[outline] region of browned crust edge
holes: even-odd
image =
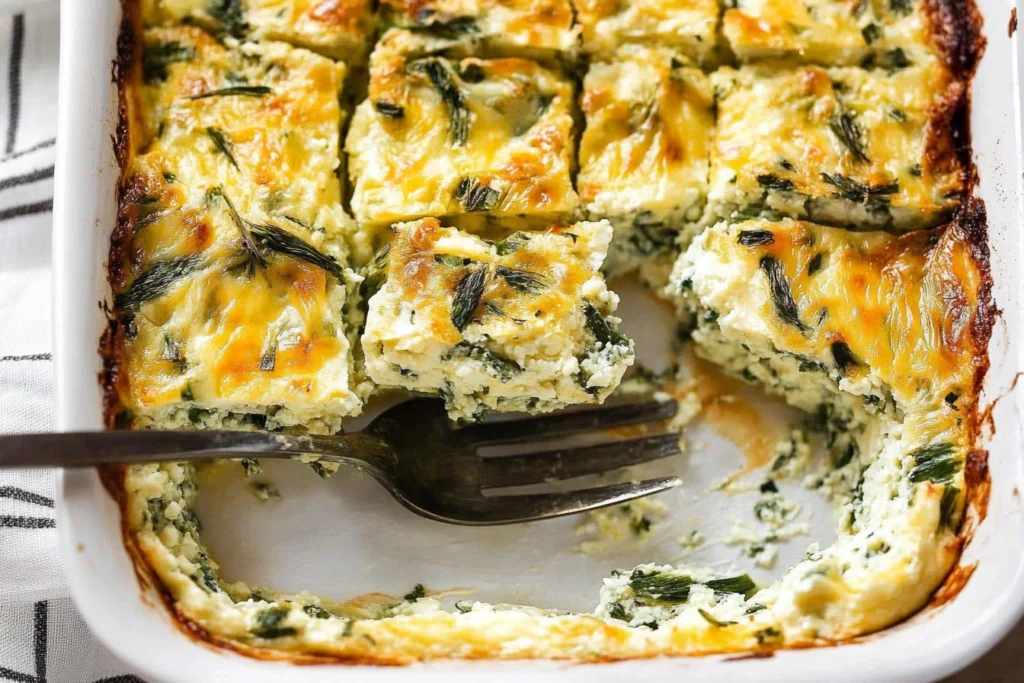
[[[968,82],[972,79],[987,44],[987,40],[982,34],[982,17],[975,0],[924,0],[922,6],[933,43],[949,69],[957,79]]]
[[[134,232],[134,209],[129,209],[131,202],[124,189],[124,174],[130,163],[133,151],[132,146],[133,107],[130,99],[135,91],[130,86],[138,79],[141,67],[141,13],[139,0],[122,0],[122,19],[117,44],[117,55],[112,67],[113,79],[118,89],[118,120],[112,141],[114,152],[120,171],[114,198],[118,211],[116,224],[111,235],[107,264],[107,279],[112,292],[123,288],[131,238]],[[100,341],[99,351],[103,362],[100,380],[103,393],[103,422],[108,429],[115,428],[123,407],[121,397],[125,389],[123,330],[121,323],[107,304],[103,303],[108,323]]]
[[[934,43],[957,82],[931,118],[937,136],[948,130],[955,146],[956,157],[965,173],[965,199],[942,234],[951,232],[969,246],[982,280],[978,295],[978,312],[972,320],[972,335],[975,347],[985,349],[976,368],[972,389],[978,397],[989,365],[987,347],[998,310],[993,301],[985,205],[975,194],[979,174],[973,162],[970,129],[971,82],[987,42],[981,32],[982,19],[975,0],[923,0]],[[143,594],[156,591],[178,629],[187,637],[217,652],[229,651],[256,659],[304,665],[407,665],[411,661],[373,656],[311,655],[246,645],[215,636],[184,614],[144,558],[130,530],[126,513],[125,467],[119,465],[96,468],[103,486],[121,510],[121,533]],[[122,177],[134,153],[132,141],[133,107],[131,85],[138,81],[141,57],[141,16],[139,0],[121,0],[123,15],[113,73],[118,89],[118,120],[112,145],[122,174],[114,192],[119,216],[111,238],[107,276],[112,289],[122,288],[130,238],[135,228],[130,189]],[[99,377],[104,397],[104,422],[109,430],[118,427],[124,378],[123,367],[123,327],[106,305],[108,324],[98,347],[104,365]],[[970,543],[978,525],[986,517],[991,485],[987,450],[975,448],[969,452],[965,466],[967,507],[955,542],[960,552]],[[965,587],[977,564],[955,566],[923,609],[907,619],[913,619],[950,601]],[[725,660],[732,661],[771,657],[776,649],[802,649],[831,646],[877,637],[908,620],[903,620],[880,631],[844,640],[754,650]],[[970,409],[968,430],[975,444],[980,433],[981,413],[976,401]],[[578,661],[582,664],[622,661],[610,657]]]
[[[972,157],[970,126],[971,85],[979,62],[984,53],[987,42],[982,33],[982,18],[975,0],[922,0],[921,9],[935,49],[950,75],[952,81],[946,86],[946,91],[929,113],[929,126],[925,155],[929,167],[937,172],[960,171],[965,198],[970,197],[978,181],[977,172]]]
[[[971,334],[975,348],[982,349],[974,373],[972,389],[975,398],[969,409],[965,426],[973,447],[967,454],[964,468],[965,486],[965,506],[957,536],[957,553],[961,554],[973,539],[977,527],[986,518],[991,490],[991,479],[988,466],[988,451],[978,445],[985,413],[979,403],[984,380],[990,365],[988,348],[998,310],[993,299],[990,254],[986,208],[982,200],[974,196],[975,184],[971,183],[971,194],[961,206],[950,228],[957,239],[968,247],[981,279],[977,297],[977,310],[971,322]],[[964,589],[977,564],[963,565],[958,562],[936,590],[925,610],[933,609],[949,602]],[[977,174],[972,163],[971,169],[976,182]]]

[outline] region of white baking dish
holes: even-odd
[[[685,675],[690,680],[822,681],[923,681],[936,679],[963,667],[997,642],[1024,613],[1024,530],[1021,396],[1009,391],[1021,363],[1021,230],[1022,226],[1021,149],[1017,40],[1005,35],[1011,5],[1001,0],[981,0],[989,45],[976,80],[972,128],[982,196],[988,206],[996,302],[1002,310],[993,335],[986,395],[989,401],[1002,397],[993,409],[994,432],[988,439],[992,485],[988,513],[960,563],[978,565],[966,587],[953,599],[883,633],[838,647],[779,652],[770,658],[744,659],[713,657],[582,665],[546,662],[439,662],[403,668],[308,666],[259,661],[199,644],[180,633],[155,592],[141,587],[123,545],[118,510],[93,471],[65,471],[59,481],[58,525],[69,586],[87,623],[110,649],[154,681],[272,681],[283,677],[300,683],[333,680],[342,675],[362,681],[386,681],[416,675],[420,680],[475,681],[482,676],[597,681]],[[199,511],[221,509],[234,514],[204,514],[208,538],[228,579],[244,578],[288,590],[309,589],[342,598],[377,589],[399,594],[421,580],[434,589],[473,585],[481,599],[590,610],[596,602],[599,580],[610,568],[650,559],[668,560],[668,542],[595,559],[576,553],[572,520],[496,529],[455,529],[411,517],[371,483],[345,470],[327,486],[304,469],[286,464],[270,469],[286,498],[271,512],[251,502],[238,486],[204,497]],[[109,234],[115,222],[116,163],[111,142],[117,119],[116,85],[111,80],[121,9],[115,0],[64,0],[62,8],[60,112],[54,216],[54,299],[56,418],[59,431],[101,428],[100,359],[95,349],[106,321],[98,304],[107,297],[105,266]],[[694,439],[710,442],[704,454],[682,462],[690,492],[734,469],[738,461],[725,444],[700,433]],[[669,334],[640,303],[628,306],[627,332],[639,331],[640,349]],[[684,493],[669,502],[679,523],[724,524],[726,510],[701,515],[699,503]],[[804,551],[799,541],[784,550],[779,569]],[[257,537],[294,551],[290,557],[269,550]],[[735,551],[718,548],[710,559],[726,562]],[[830,527],[829,516],[818,514],[813,521],[820,530]]]

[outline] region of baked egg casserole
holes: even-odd
[[[921,611],[950,576],[986,502],[986,453],[979,448],[980,399],[994,317],[985,206],[976,196],[968,126],[971,80],[985,43],[971,0],[739,0],[731,2],[624,0],[125,0],[118,77],[120,99],[118,215],[110,240],[108,328],[100,344],[107,425],[112,429],[222,429],[334,434],[373,414],[373,402],[411,393],[438,397],[456,426],[507,413],[544,413],[642,391],[679,404],[676,418],[660,427],[684,435],[715,403],[736,403],[740,385],[777,398],[801,415],[757,474],[755,516],[765,532],[712,542],[742,545],[751,567],[771,568],[779,545],[801,534],[799,507],[775,482],[798,480],[833,506],[834,543],[811,546],[770,581],[743,565],[648,557],[609,572],[584,613],[550,605],[492,604],[417,584],[405,595],[320,596],[227,580],[204,541],[196,498],[217,472],[256,478],[258,460],[103,467],[102,478],[123,511],[126,543],[143,576],[152,579],[185,632],[250,656],[303,661],[406,663],[435,658],[547,658],[592,661],[747,652],[836,644],[887,628]],[[672,315],[674,367],[654,373],[627,332],[634,309],[615,292],[629,281]],[[591,515],[581,530],[641,542],[667,513],[658,498]],[[262,502],[279,495],[272,485],[249,480]],[[689,439],[681,459],[708,457]],[[705,542],[678,529],[681,548]],[[328,479],[334,468],[313,461],[315,475]],[[686,366],[721,372],[688,377]],[[739,474],[715,488],[736,490]]]

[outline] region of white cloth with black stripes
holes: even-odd
[[[59,9],[56,0],[21,0],[22,15],[9,14],[10,0],[0,0],[0,322],[0,434],[52,429],[52,383],[50,303],[51,230],[57,106],[58,32]],[[0,680],[27,683],[136,683],[142,680],[97,644],[71,602],[62,572],[54,520],[54,474],[50,471],[0,471]]]

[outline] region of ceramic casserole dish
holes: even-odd
[[[973,82],[971,145],[979,180],[975,192],[987,209],[993,299],[998,306],[988,350],[990,363],[982,396],[981,446],[988,451],[987,472],[980,475],[989,495],[972,496],[963,531],[968,542],[956,566],[923,610],[887,629],[829,646],[688,657],[629,659],[605,663],[599,650],[585,663],[545,660],[432,660],[395,668],[342,659],[298,657],[267,651],[255,657],[213,641],[194,622],[181,623],[168,609],[165,592],[126,549],[121,512],[95,471],[64,471],[59,480],[58,526],[71,593],[88,624],[109,649],[153,680],[327,681],[346,676],[369,681],[409,677],[445,681],[529,676],[587,681],[682,675],[697,680],[805,681],[934,680],[960,669],[994,645],[1024,614],[1024,532],[1021,397],[1014,389],[1021,366],[1020,328],[1022,192],[1019,52],[1016,32],[1006,30],[1012,6],[996,0],[980,0],[987,46]],[[235,481],[205,495],[198,510],[223,575],[294,592],[306,590],[347,599],[380,591],[399,596],[418,584],[491,603],[549,606],[585,614],[594,610],[596,588],[611,569],[690,558],[680,534],[733,538],[732,520],[748,513],[752,497],[718,495],[722,479],[745,465],[729,435],[704,423],[687,432],[690,448],[680,466],[685,492],[666,502],[668,521],[645,542],[602,547],[579,519],[491,529],[451,528],[412,517],[359,474],[342,470],[327,484],[288,464],[266,467],[284,497],[271,506],[259,504]],[[60,107],[54,215],[54,297],[56,425],[62,432],[104,427],[104,392],[97,378],[104,368],[96,346],[109,322],[103,303],[111,300],[107,274],[111,230],[117,222],[117,184],[121,173],[113,144],[122,118],[115,75],[122,25],[121,4],[112,0],[62,2]],[[723,541],[698,550],[700,564],[748,569],[765,584],[805,556],[807,541],[832,542],[830,507],[796,491],[807,513],[793,540],[779,539],[777,561],[740,560],[739,543]],[[647,365],[662,365],[675,320],[636,288],[621,285],[623,330],[637,342],[638,357]],[[768,401],[761,412],[792,421],[791,410]]]

